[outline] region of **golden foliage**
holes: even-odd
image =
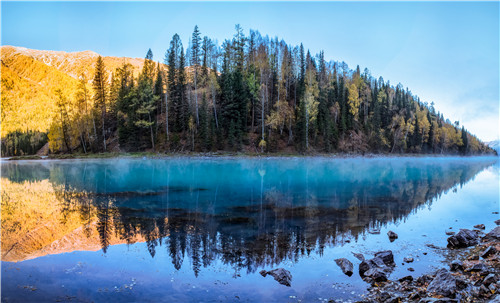
[[[47,180],[32,182],[26,181],[23,183],[14,183],[5,178],[1,178],[1,185],[2,189],[1,194],[2,199],[1,204],[1,211],[2,215],[1,226],[1,232],[2,240],[1,244],[2,256],[2,261],[17,260],[32,252],[40,249],[73,230],[81,225],[80,215],[77,211],[63,213],[60,209],[63,207],[56,196],[56,192],[50,182]]]
[[[2,96],[1,103],[2,108],[1,123],[1,136],[4,137],[9,133],[17,130],[24,131],[28,130],[44,132],[48,131],[52,122],[56,108],[57,97],[55,93],[56,89],[61,89],[62,93],[69,98],[74,99],[78,89],[78,78],[83,75],[87,79],[92,79],[96,59],[99,54],[89,51],[68,53],[64,52],[35,50],[19,47],[1,46],[1,92]],[[144,59],[132,58],[104,57],[104,63],[108,71],[113,71],[124,63],[131,63],[134,76],[138,75],[144,64]]]

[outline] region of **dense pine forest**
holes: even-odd
[[[92,78],[79,75],[76,93],[68,93],[65,87],[55,88],[53,92],[56,100],[50,127],[46,133],[35,130],[17,130],[2,137],[2,156],[32,154],[47,142],[52,153],[91,153],[117,151],[197,152],[238,151],[249,153],[378,153],[481,154],[494,152],[456,121],[452,122],[434,109],[434,104],[422,101],[402,84],[392,85],[381,77],[377,79],[372,77],[368,69],[350,69],[345,62],[326,61],[323,50],[314,55],[302,45],[292,46],[277,38],[271,38],[251,29],[247,36],[238,24],[235,35],[219,46],[215,40],[202,35],[197,25],[185,49],[178,34],[174,35],[161,62],[154,61],[151,50],[147,51],[141,73],[134,73],[131,64],[125,62],[113,70],[106,66],[102,57],[98,56]],[[6,87],[2,78],[2,91]]]

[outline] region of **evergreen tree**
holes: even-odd
[[[191,59],[191,64],[194,70],[193,80],[194,80],[195,107],[196,111],[196,122],[199,126],[199,119],[198,100],[197,83],[198,77],[198,73],[200,62],[200,55],[201,39],[199,30],[197,25],[196,25],[193,32],[192,36]]]
[[[141,73],[138,80],[137,95],[133,100],[133,104],[136,109],[136,119],[134,122],[135,126],[145,129],[149,129],[150,132],[151,146],[154,150],[155,147],[153,126],[155,122],[153,118],[157,103],[160,98],[159,96],[154,94],[154,88],[153,84],[154,76],[154,68],[153,55],[151,49],[149,49],[145,59],[145,62]]]
[[[103,60],[100,55],[97,59],[96,64],[93,81],[94,95],[94,100],[95,110],[100,113],[100,120],[99,122],[102,130],[101,134],[102,146],[104,151],[106,151],[106,112],[107,92],[107,88],[108,84]]]

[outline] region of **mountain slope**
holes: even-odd
[[[29,130],[45,132],[49,129],[54,114],[56,98],[55,90],[60,89],[66,97],[73,98],[76,92],[79,76],[84,75],[90,85],[98,54],[92,51],[74,52],[33,50],[22,47],[1,46],[1,85],[2,95],[1,136],[4,137],[9,133],[16,130],[24,131]],[[134,76],[138,75],[144,63],[144,59],[133,58],[103,57],[109,78],[113,71],[124,63],[128,63],[132,65]]]

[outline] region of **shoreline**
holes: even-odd
[[[375,253],[375,257],[362,263],[368,264],[377,275],[368,275],[364,277],[365,282],[368,282],[367,293],[358,303],[393,302],[449,303],[454,302],[500,302],[500,220],[495,220],[496,227],[485,234],[483,224],[475,226],[473,230],[463,229],[458,233],[447,238],[448,245],[445,249],[451,254],[446,259],[446,267],[442,266],[434,272],[428,272],[417,277],[410,274],[402,278],[391,280],[387,278],[395,264],[374,265],[373,260],[377,259],[377,254],[383,254],[391,251]],[[362,274],[360,266],[360,275]]]
[[[0,161],[36,160],[95,159],[113,159],[117,158],[130,159],[138,158],[157,159],[186,158],[197,158],[201,159],[208,158],[226,158],[230,159],[243,158],[277,159],[282,158],[314,158],[337,159],[362,159],[385,158],[452,158],[499,157],[498,155],[490,154],[461,155],[457,154],[404,154],[368,153],[364,154],[348,153],[333,153],[329,154],[323,153],[312,153],[308,154],[294,153],[262,153],[226,152],[209,152],[205,153],[201,152],[175,153],[131,152],[110,152],[108,153],[68,154],[51,154],[47,156],[29,155],[23,156],[1,157]]]

